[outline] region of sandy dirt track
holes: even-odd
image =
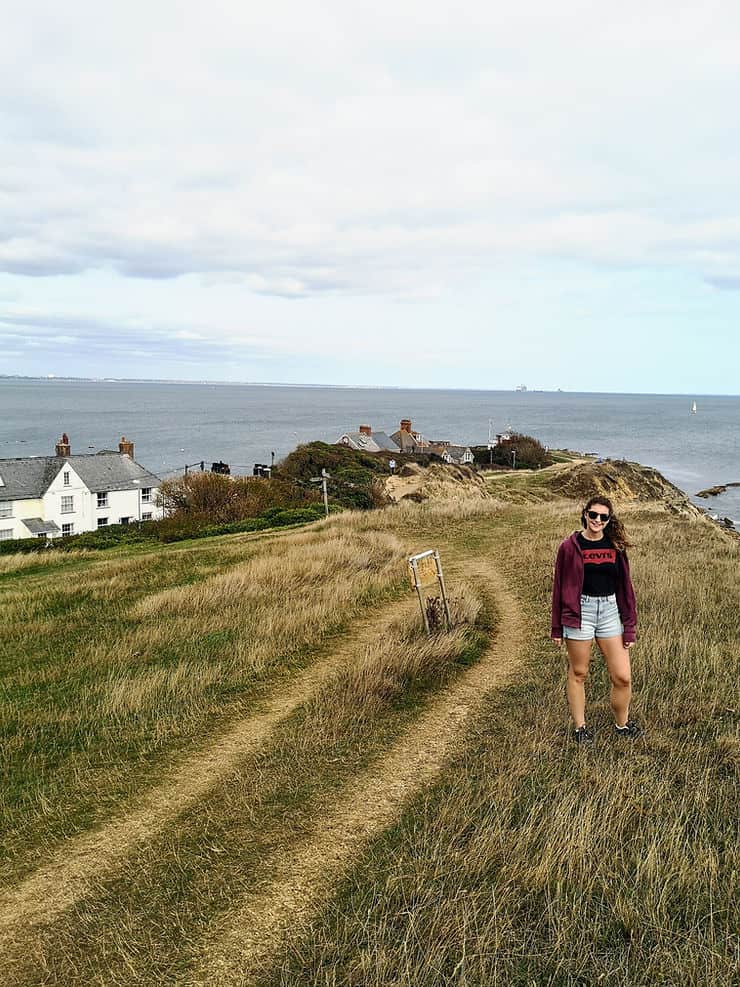
[[[522,659],[527,633],[518,603],[495,570],[480,565],[467,571],[507,617],[504,624],[477,664],[459,676],[453,684],[437,693],[429,705],[381,759],[357,776],[329,814],[316,819],[312,835],[291,849],[283,848],[281,859],[269,861],[272,877],[266,888],[260,885],[259,874],[255,882],[262,889],[242,903],[199,949],[200,967],[180,982],[188,987],[249,984],[279,956],[282,940],[311,919],[333,887],[363,851],[369,841],[399,817],[404,805],[437,775],[444,761],[455,752],[469,718],[482,706],[488,693],[508,682]]]
[[[363,651],[367,644],[381,636],[388,623],[414,607],[416,601],[409,599],[393,604],[353,625],[351,635],[287,684],[278,686],[259,704],[260,710],[234,724],[207,748],[191,753],[155,788],[147,793],[138,807],[94,831],[74,837],[61,846],[50,861],[31,874],[15,887],[0,893],[0,954],[20,950],[34,927],[51,925],[63,912],[78,902],[123,864],[134,848],[150,839],[238,767],[243,758],[263,745],[274,728],[312,695],[325,680]]]

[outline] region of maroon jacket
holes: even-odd
[[[571,536],[563,541],[558,549],[555,566],[552,603],[552,623],[551,638],[560,640],[563,636],[563,626],[580,628],[581,621],[580,598],[582,594],[584,572],[583,555],[577,539],[578,532],[574,532]],[[624,627],[623,638],[625,642],[635,642],[637,617],[635,596],[630,576],[629,564],[626,552],[617,551],[617,575],[616,598],[621,620]]]

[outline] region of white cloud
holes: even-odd
[[[2,287],[13,319],[24,305],[34,309],[38,322],[66,320],[68,332],[101,347],[115,338],[149,352],[139,335],[153,332],[163,345],[252,347],[254,353],[332,354],[341,340],[340,326],[374,322],[375,347],[396,345],[398,321],[373,308],[375,299],[424,309],[502,272],[523,272],[552,263],[579,266],[585,283],[591,270],[659,271],[727,290],[740,285],[739,139],[727,119],[740,95],[740,8],[724,0],[699,5],[625,2],[610,10],[579,1],[565,6],[527,0],[517,3],[344,2],[247,4],[134,1],[105,8],[77,0],[62,5],[34,0],[5,14],[0,45],[0,271],[13,276]],[[83,295],[98,271],[110,292],[90,300]],[[425,340],[423,325],[403,333],[410,353]],[[343,300],[363,307],[362,319],[333,307]],[[143,281],[172,282],[169,295],[144,288]],[[441,336],[434,339],[443,359],[457,359]],[[297,308],[311,329],[297,331]],[[500,312],[500,292],[487,303]],[[182,314],[183,296],[196,308]],[[58,286],[76,284],[77,297]]]
[[[726,109],[739,87],[732,56],[738,52],[738,12],[727,2],[682,11],[671,4],[623,5],[611,13],[584,3],[562,9],[530,1],[505,10],[481,3],[396,5],[342,4],[211,5],[138,4],[111,9],[103,19],[89,2],[64,5],[32,4],[11,16],[4,42],[3,107],[9,126],[0,168],[6,237],[0,245],[0,266],[7,271],[34,275],[110,268],[128,277],[242,273],[254,290],[292,297],[324,292],[428,293],[426,270],[445,280],[476,267],[487,252],[573,257],[605,264],[687,264],[699,275],[718,276],[702,251],[725,243],[721,219],[737,223],[736,172],[710,144],[727,142]]]

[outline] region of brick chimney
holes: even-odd
[[[406,432],[411,434],[412,421],[408,419],[402,419],[400,422],[400,432]]]
[[[123,436],[122,437],[119,443],[119,453],[127,455],[132,459],[134,458],[134,444]]]
[[[55,455],[59,457],[69,457],[71,454],[70,439],[65,431],[57,443],[55,449]]]
[[[371,426],[367,425],[359,425],[359,433],[364,435],[371,436],[372,434],[372,430]]]

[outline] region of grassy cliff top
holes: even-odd
[[[0,700],[3,850],[0,929],[5,978],[15,984],[435,985],[444,984],[728,984],[735,974],[737,721],[736,672],[740,649],[739,539],[716,528],[656,473],[633,464],[585,461],[470,480],[464,473],[429,475],[421,496],[377,511],[348,512],[300,529],[96,553],[1,559],[0,600],[4,617]],[[634,712],[647,728],[644,741],[619,745],[611,732],[606,670],[595,657],[588,691],[596,742],[588,752],[572,746],[564,697],[564,655],[549,641],[549,595],[556,546],[578,523],[580,505],[594,487],[613,498],[629,532],[640,623],[633,655]],[[427,639],[405,565],[409,554],[440,549],[454,629]]]

